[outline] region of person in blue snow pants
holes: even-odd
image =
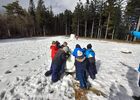
[[[80,50],[82,50],[80,45],[78,44],[76,44],[74,51],[73,50],[72,55],[76,58],[79,57],[77,55],[77,51]],[[76,80],[78,80],[78,76],[77,71],[76,71]],[[75,69],[77,70],[77,66],[75,66]],[[75,63],[76,63],[76,59],[75,59]]]
[[[63,48],[58,50],[53,60],[52,61],[50,70],[45,73],[46,76],[52,75],[51,79],[53,83],[54,82],[58,82],[56,81],[60,80],[61,75],[63,74],[65,70],[64,71],[65,68],[67,56],[66,53],[68,52],[69,48],[67,47],[63,47]]]
[[[64,62],[61,66],[55,65],[57,64],[52,64],[52,70],[51,68],[52,72],[52,79],[51,77],[52,82],[58,82],[56,81],[60,80],[61,75],[63,75],[65,66],[66,63]]]
[[[89,62],[89,66],[87,68],[88,73],[92,79],[95,79],[95,76],[97,73],[96,65],[95,60],[95,53],[92,49],[92,45],[90,44],[87,45],[87,50],[85,52],[86,58],[87,58]]]
[[[87,83],[87,73],[86,69],[87,65],[87,61],[85,57],[82,59],[80,59],[76,58],[75,65],[77,67],[76,71],[77,75],[77,78],[80,82],[80,88],[84,89],[88,88]]]
[[[86,57],[84,56],[83,49],[82,50],[79,44],[77,44],[75,49],[74,49],[73,53],[72,53],[75,58],[76,73],[76,78],[79,82],[80,80],[80,88],[84,89],[85,88],[86,90],[87,86],[87,79],[86,75],[87,63]]]

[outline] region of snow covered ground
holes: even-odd
[[[51,84],[51,77],[45,77],[44,74],[50,67],[51,60],[50,53],[50,45],[53,40],[57,40],[61,43],[67,41],[70,48],[73,49],[77,43],[81,45],[81,47],[86,47],[87,43],[91,43],[96,54],[96,62],[98,73],[95,80],[88,78],[89,82],[91,83],[92,87],[103,92],[107,96],[98,95],[91,91],[86,91],[86,97],[90,100],[133,100],[132,96],[140,96],[140,89],[137,85],[137,72],[133,69],[139,66],[140,60],[140,45],[138,44],[118,43],[99,40],[85,40],[87,39],[72,40],[67,37],[61,36],[55,37],[47,37],[22,39],[6,40],[1,40],[0,43],[0,100],[75,100],[75,91],[74,87],[75,81],[72,75],[66,75],[59,81],[57,83]],[[124,53],[125,51],[130,53]]]

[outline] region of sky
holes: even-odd
[[[55,15],[56,14],[63,12],[65,9],[68,9],[72,11],[73,11],[76,5],[79,0],[44,0],[44,3],[46,7],[48,7],[52,6],[52,9]],[[19,3],[23,8],[28,9],[29,4],[29,0],[19,0]],[[8,3],[15,1],[16,0],[0,0],[0,11],[3,9],[2,6],[7,4]],[[37,5],[38,0],[34,0],[35,6]],[[85,0],[80,0],[84,3],[87,1]]]

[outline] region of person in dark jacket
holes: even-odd
[[[61,76],[64,72],[66,61],[67,57],[66,56],[66,52],[68,51],[68,47],[63,47],[63,49],[59,49],[56,54],[53,60],[52,59],[51,69],[45,73],[45,77],[46,76],[52,75],[52,79],[51,77],[52,82],[57,82],[60,78]]]
[[[87,70],[89,74],[92,79],[95,79],[95,76],[97,73],[96,65],[95,60],[95,53],[92,49],[92,45],[90,44],[88,44],[87,47],[87,49],[85,53],[86,57],[87,58],[89,62],[89,67],[88,65]]]
[[[76,72],[76,77],[79,82],[80,80],[80,88],[85,89],[89,88],[88,87],[87,84],[87,80],[86,71],[87,73],[86,69],[88,65],[88,62],[86,58],[83,53],[83,50],[80,48],[79,47],[81,46],[77,45],[76,46],[76,47],[73,53],[73,56],[75,56],[75,60]]]

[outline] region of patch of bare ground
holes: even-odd
[[[76,83],[74,83],[74,87],[73,87],[75,91],[75,100],[88,100],[87,96],[85,95],[89,92],[91,92],[97,95],[98,96],[102,96],[106,98],[108,96],[106,94],[101,91],[97,89],[92,87],[88,89],[82,89],[78,86],[80,85]]]

